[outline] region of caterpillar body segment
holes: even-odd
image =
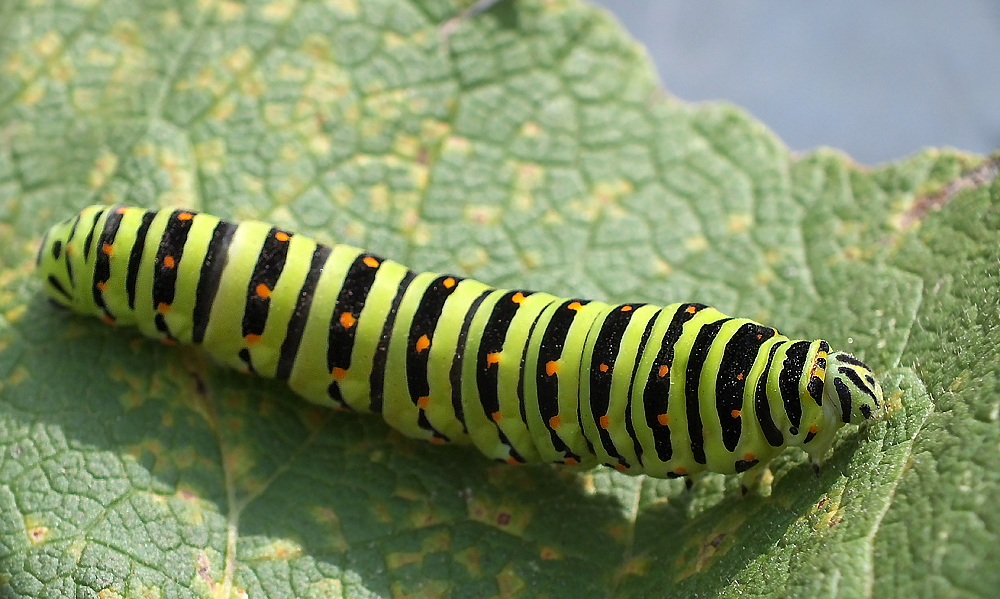
[[[145,211],[139,208],[92,206],[48,231],[38,254],[38,273],[52,302],[111,323],[137,326],[145,335],[171,343],[194,343],[233,368],[287,381],[293,391],[318,405],[381,414],[388,424],[406,435],[436,443],[474,444],[485,456],[511,464],[543,461],[582,467],[602,463],[626,473],[666,477],[693,477],[703,472],[741,473],[752,482],[771,459],[789,445],[802,447],[819,463],[842,424],[878,417],[887,411],[881,389],[869,368],[848,354],[832,351],[825,341],[790,340],[772,328],[695,303],[615,305],[524,290],[499,289],[454,275],[413,272],[401,264],[346,245],[329,246],[255,220],[238,224],[188,210]]]

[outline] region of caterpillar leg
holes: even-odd
[[[705,473],[704,471],[695,473],[689,474],[684,477],[686,490],[691,490],[695,485],[699,481],[704,477]]]
[[[752,491],[758,494],[765,495],[769,494],[773,475],[766,465],[759,465],[743,473],[741,477],[741,486],[740,488],[741,496],[745,497]]]

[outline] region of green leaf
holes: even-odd
[[[684,105],[661,92],[643,52],[604,13],[576,1],[519,0],[452,22],[465,6],[442,0],[217,1],[15,0],[0,4],[0,597],[386,597],[993,596],[1000,582],[1000,517],[992,502],[1000,490],[1000,376],[995,348],[1000,346],[1000,182],[991,184],[998,160],[936,150],[869,171],[830,149],[795,157],[761,125],[731,105]],[[297,399],[281,385],[230,373],[191,348],[172,348],[50,308],[32,275],[34,253],[45,227],[92,202],[195,207],[224,217],[265,219],[327,241],[360,245],[409,265],[567,295],[661,303],[695,300],[851,351],[874,366],[896,410],[888,421],[843,431],[818,477],[798,451],[777,458],[770,493],[740,498],[737,480],[711,475],[686,492],[681,481],[494,464],[468,449],[431,447],[403,438],[375,418],[330,413]]]

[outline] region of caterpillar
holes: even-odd
[[[705,472],[743,475],[744,485],[754,485],[769,461],[787,446],[803,447],[817,468],[841,425],[869,420],[888,412],[881,389],[868,366],[847,353],[833,352],[825,340],[793,340],[749,319],[729,317],[706,305],[691,302],[657,306],[640,303],[611,304],[524,290],[498,289],[468,278],[413,270],[347,244],[328,246],[259,221],[236,223],[182,208],[148,211],[139,208],[96,205],[49,229],[40,246],[36,269],[53,303],[119,325],[136,325],[143,334],[167,343],[196,343],[217,360],[242,371],[284,380],[294,392],[312,402],[344,410],[377,413],[404,435],[437,443],[471,443],[488,458],[513,464],[542,461],[587,467],[601,463],[626,473],[664,478],[695,477]]]

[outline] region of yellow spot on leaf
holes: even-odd
[[[423,558],[423,554],[418,552],[395,552],[393,553],[389,553],[386,557],[386,564],[389,569],[397,569],[407,565],[420,563]]]
[[[482,569],[481,565],[482,555],[481,551],[477,547],[473,546],[454,554],[453,560],[457,563],[463,566],[469,576],[473,578],[478,578],[482,576]]]
[[[684,244],[687,249],[692,252],[700,252],[706,250],[708,247],[708,240],[703,236],[698,235],[689,237],[684,240]]]
[[[261,12],[264,19],[275,21],[285,21],[292,15],[296,2],[293,0],[274,0],[265,6]]]
[[[522,125],[520,133],[524,136],[533,138],[538,136],[541,132],[541,129],[536,123],[528,121]]]
[[[108,178],[114,171],[118,163],[118,159],[117,155],[110,153],[104,153],[95,160],[94,166],[89,175],[88,182],[91,188],[97,188],[102,186],[106,183]]]
[[[752,225],[752,217],[748,214],[730,214],[727,221],[727,227],[730,233],[740,233]]]

